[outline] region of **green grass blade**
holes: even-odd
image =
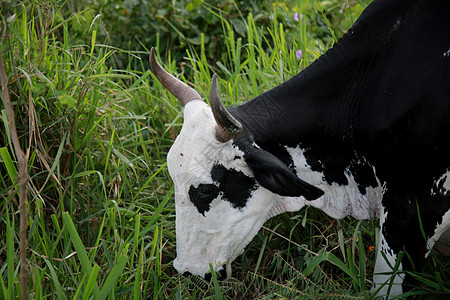
[[[107,115],[105,114],[101,116],[99,120],[97,120],[85,135],[83,139],[80,144],[80,145],[84,145],[86,142],[86,140],[90,139],[92,134],[92,133],[103,120]]]
[[[413,272],[405,271],[405,273],[410,275],[416,279],[416,280],[425,284],[434,289],[439,290],[445,293],[450,295],[450,289],[446,288],[438,282],[435,282],[429,279],[425,278],[425,277]]]
[[[222,300],[223,298],[223,297],[220,286],[219,286],[217,278],[217,275],[211,263],[210,266],[210,270],[212,277],[214,289],[215,299],[218,300]]]
[[[141,248],[139,253],[138,262],[136,270],[136,275],[134,283],[133,293],[134,299],[140,299],[140,290],[141,284],[140,280],[141,278],[141,274],[143,270],[144,247],[144,244],[142,241],[141,246]]]
[[[6,287],[5,283],[3,279],[3,276],[0,276],[0,292],[3,300],[4,299],[8,299],[8,289]]]
[[[63,217],[63,221],[68,231],[71,238],[72,243],[77,253],[79,259],[81,263],[81,267],[86,274],[91,274],[92,270],[91,262],[90,262],[84,246],[72,220],[68,212],[63,212],[62,217]],[[94,293],[96,297],[99,295],[99,288],[95,283],[94,288]]]
[[[83,295],[82,299],[85,300],[89,299],[93,290],[93,289],[96,285],[97,280],[100,269],[100,267],[96,264],[93,265],[92,271],[89,275],[88,281],[87,281],[85,289]]]
[[[267,243],[269,237],[267,236],[266,235],[263,239],[263,243],[261,248],[260,251],[257,262],[255,268],[255,274],[257,274],[257,270],[258,270],[261,263],[261,261],[263,258],[263,257]]]
[[[165,162],[156,172],[152,174],[152,175],[138,191],[134,196],[133,198],[133,202],[135,201],[138,196],[147,186],[167,165],[167,162]]]
[[[67,299],[67,298],[62,287],[60,283],[57,275],[53,266],[48,259],[44,259],[45,262],[50,272],[51,278],[55,287],[55,290],[59,299]]]
[[[103,285],[99,295],[97,299],[101,300],[106,299],[113,289],[122,273],[123,270],[129,258],[125,255],[121,255],[108,275]]]
[[[6,147],[2,147],[1,149],[0,147],[0,155],[2,159],[7,171],[10,178],[13,183],[15,184],[17,175],[17,170],[15,167],[12,159],[7,148]]]
[[[304,275],[307,276],[312,273],[312,272],[317,265],[324,261],[327,261],[333,264],[338,267],[348,275],[354,282],[358,282],[357,275],[353,272],[339,259],[333,254],[329,252],[327,252],[318,256],[311,260],[303,272]]]
[[[167,193],[163,200],[153,214],[150,220],[149,220],[147,228],[152,225],[157,221],[157,219],[161,217],[160,213],[166,206],[170,199],[171,199],[174,192],[174,188],[172,186],[171,188]],[[141,236],[143,236],[145,233],[146,235],[147,230],[143,230],[140,235]]]
[[[92,34],[91,43],[90,58],[92,59],[93,54],[95,46],[96,36],[97,31],[95,30],[93,30]]]
[[[54,161],[47,176],[45,181],[42,185],[41,189],[39,190],[39,194],[41,194],[51,176],[55,173],[55,169],[56,169],[60,162],[61,155],[62,155],[66,140],[67,137],[69,133],[67,130],[66,132],[62,138],[62,139],[58,148],[57,153],[55,157]]]
[[[364,291],[365,289],[366,266],[365,261],[366,257],[361,231],[358,234],[358,238],[359,258],[359,287],[360,291]]]
[[[345,245],[343,233],[342,229],[339,229],[338,233],[338,237],[339,245],[342,255],[344,259],[344,262],[346,262],[345,247]]]

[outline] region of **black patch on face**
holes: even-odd
[[[188,193],[191,201],[197,208],[198,212],[204,215],[205,211],[209,211],[210,207],[210,203],[216,198],[217,198],[220,192],[218,187],[213,184],[201,184],[196,188],[191,185]]]
[[[214,182],[218,184],[219,190],[224,194],[222,199],[231,203],[234,208],[240,209],[246,206],[247,200],[251,197],[251,193],[256,190],[257,186],[255,179],[248,176],[241,172],[234,169],[226,169],[223,165],[215,164],[212,169],[211,176]]]
[[[197,187],[191,186],[188,193],[191,201],[196,207],[199,212],[204,216],[206,212],[210,210],[210,203],[220,195],[222,195],[222,199],[231,203],[234,208],[242,209],[246,204],[252,193],[257,187],[255,179],[247,176],[242,172],[232,169],[226,169],[223,165],[215,164],[211,171],[211,177],[214,183],[212,184],[201,184]]]

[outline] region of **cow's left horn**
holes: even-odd
[[[217,77],[215,73],[212,78],[210,92],[210,102],[213,114],[217,124],[216,129],[216,138],[221,142],[225,142],[239,135],[242,131],[242,124],[231,115],[226,109],[220,99],[218,94],[217,85]]]
[[[167,72],[160,66],[155,57],[154,49],[152,46],[150,53],[150,63],[152,71],[163,86],[167,89],[185,106],[189,102],[193,100],[202,100],[201,96],[192,88],[183,82],[173,76]]]

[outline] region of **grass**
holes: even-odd
[[[162,88],[148,69],[147,53],[121,50],[96,39],[101,20],[100,15],[77,27],[83,29],[79,37],[72,35],[72,25],[83,21],[83,12],[71,13],[63,0],[43,5],[36,1],[25,1],[14,5],[2,7],[2,30],[8,22],[9,37],[3,37],[1,47],[21,145],[27,155],[29,180],[27,185],[28,297],[36,299],[199,299],[370,298],[370,284],[377,234],[376,221],[334,220],[311,208],[295,213],[285,214],[268,221],[244,252],[233,265],[233,280],[221,283],[214,275],[211,284],[194,277],[187,278],[177,275],[171,264],[175,256],[175,217],[172,184],[166,168],[166,154],[182,124],[182,108],[168,92]],[[322,22],[332,28],[327,16],[337,12],[345,1],[320,2],[301,1],[291,4],[303,12],[305,19],[297,23],[297,31],[286,32],[276,15],[291,12],[277,1],[271,28],[260,28],[251,14],[243,17],[249,40],[243,40],[226,20],[222,19],[223,35],[226,45],[227,60],[209,64],[204,49],[187,48],[183,68],[180,61],[172,61],[170,53],[160,53],[158,58],[169,72],[192,84],[206,100],[212,73],[219,74],[220,91],[228,106],[242,103],[298,73],[331,45],[310,32],[310,20],[321,11]],[[2,300],[20,297],[19,220],[18,206],[17,157],[11,141],[8,119],[2,101],[0,123],[0,292]],[[427,273],[413,273],[421,283],[410,295],[441,295],[449,290],[448,261],[430,258]],[[128,69],[114,69],[112,59],[117,52],[129,56]],[[357,17],[366,2],[345,9],[345,25]],[[334,29],[330,41],[343,33]],[[303,55],[299,60],[295,52],[301,49]],[[141,66],[138,71],[129,66]],[[321,3],[329,6],[320,10]]]

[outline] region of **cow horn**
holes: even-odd
[[[216,129],[216,138],[221,142],[225,142],[239,135],[242,131],[242,127],[241,123],[234,118],[227,110],[224,106],[219,97],[217,87],[217,77],[215,73],[212,78],[210,92],[210,102],[213,114],[217,124]]]
[[[183,82],[173,76],[167,72],[160,66],[155,57],[154,48],[152,47],[150,51],[150,56],[149,58],[152,71],[155,75],[161,84],[172,94],[185,106],[189,102],[193,100],[202,100],[201,96],[192,88]]]

